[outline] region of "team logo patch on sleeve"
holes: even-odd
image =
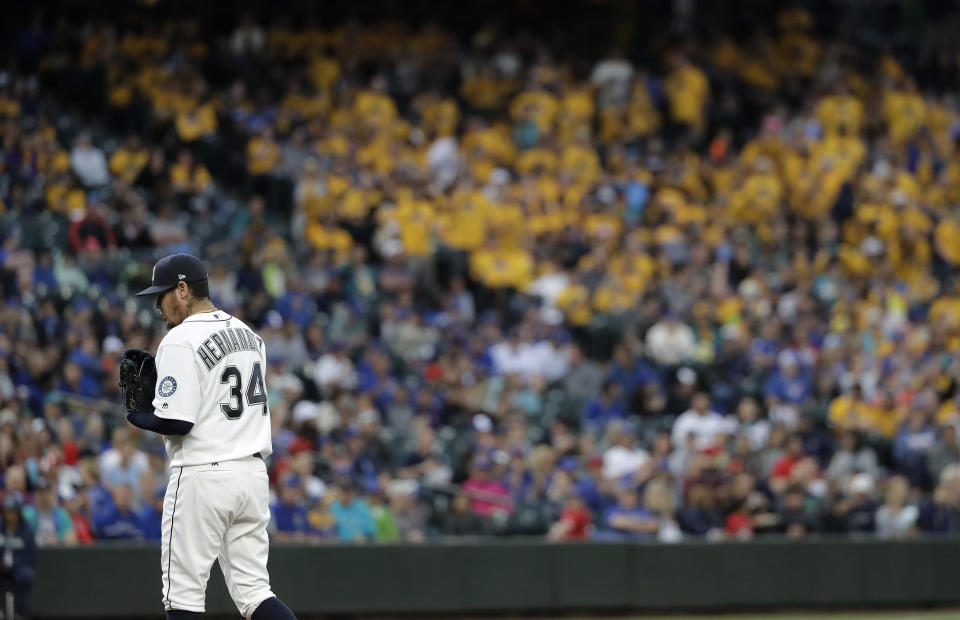
[[[171,376],[165,376],[158,384],[158,392],[160,396],[165,398],[173,395],[177,388],[177,381]]]

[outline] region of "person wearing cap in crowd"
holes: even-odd
[[[391,483],[387,490],[389,498],[389,508],[396,526],[399,539],[406,542],[424,542],[426,538],[427,512],[425,507],[417,501],[418,486],[413,480],[399,480]]]
[[[94,542],[93,528],[90,515],[90,497],[82,481],[60,486],[60,494],[63,500],[63,507],[69,514],[74,532],[78,543],[88,545]]]
[[[344,477],[336,485],[337,496],[331,505],[331,510],[336,520],[336,527],[338,538],[345,542],[368,542],[374,540],[376,533],[376,527],[373,516],[365,500],[358,496],[358,482],[348,477]]]
[[[327,491],[327,485],[321,478],[315,475],[314,451],[312,446],[306,441],[300,441],[301,438],[291,443],[289,449],[290,459],[289,468],[302,482],[302,488],[304,495],[304,499],[307,505],[312,505],[325,495]]]
[[[22,517],[23,499],[22,494],[11,492],[4,497],[2,507],[2,523],[0,523],[0,577],[0,592],[4,593],[3,607],[5,616],[12,618],[15,614],[26,617],[29,613],[30,593],[36,573],[36,562],[37,550],[34,532]]]
[[[34,503],[24,507],[22,512],[23,518],[35,533],[37,546],[76,545],[77,539],[70,516],[64,508],[58,505],[57,491],[45,477],[40,477],[34,485]]]
[[[481,454],[489,451],[496,447],[497,443],[497,439],[494,430],[494,422],[489,416],[483,413],[478,413],[472,418],[473,438],[473,449]]]
[[[875,519],[878,502],[874,499],[875,481],[869,474],[859,473],[852,477],[848,486],[849,504],[845,515],[846,525],[846,531],[853,533],[873,533],[875,529]]]
[[[302,481],[299,476],[294,473],[288,473],[281,476],[279,483],[279,491],[277,500],[270,507],[271,512],[270,531],[277,540],[301,540],[305,538],[311,533],[311,529],[306,508],[303,501]]]
[[[604,476],[604,460],[602,456],[594,455],[587,460],[586,472],[580,476],[576,483],[576,492],[582,498],[589,509],[595,514],[602,514],[613,502],[613,484]]]

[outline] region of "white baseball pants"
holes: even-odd
[[[264,461],[253,456],[242,459],[198,466],[173,467],[164,502],[162,522],[162,596],[165,609],[205,612],[205,591],[214,559],[218,560],[230,594],[241,615],[248,619],[260,603],[274,595],[270,589],[267,562],[269,547],[267,528],[270,518],[268,477]]]

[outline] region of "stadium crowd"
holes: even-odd
[[[960,532],[960,218],[960,158],[956,43],[950,36],[882,49],[826,27],[813,12],[792,6],[748,34],[679,34],[590,56],[569,54],[548,39],[481,23],[468,37],[435,23],[269,20],[250,14],[218,30],[202,19],[159,20],[130,14],[78,23],[38,15],[11,37],[15,69],[0,72],[0,455],[4,496],[19,501],[40,545],[158,539],[167,461],[160,439],[125,424],[119,410],[117,359],[123,347],[154,349],[165,331],[155,310],[132,299],[158,256],[185,250],[208,260],[211,295],[219,307],[252,324],[267,343],[269,407],[274,428],[272,532],[278,540],[419,541],[448,536],[523,535],[606,540],[746,539],[763,535],[865,534],[889,538]]]

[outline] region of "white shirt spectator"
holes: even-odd
[[[687,325],[673,318],[668,318],[653,325],[646,334],[646,350],[654,360],[663,365],[675,365],[694,358],[696,347],[696,342],[693,330]]]
[[[236,55],[256,54],[264,47],[265,41],[264,30],[251,19],[245,18],[243,23],[239,25],[232,35],[230,41],[230,50]]]
[[[121,467],[122,457],[121,453],[115,448],[110,448],[99,456],[99,463],[101,471],[111,469],[117,469]],[[140,450],[135,450],[128,464],[129,467],[141,471],[145,471],[149,466],[149,462],[146,453]]]
[[[511,341],[498,343],[491,348],[491,354],[497,374],[515,374],[527,379],[539,375],[544,375],[546,369],[550,369],[553,373],[563,361],[562,356],[553,346],[550,342],[545,341],[536,343]]]
[[[625,83],[631,81],[633,74],[633,68],[630,62],[626,59],[613,57],[602,60],[597,63],[592,70],[591,75],[591,81],[597,88],[602,88],[611,83]]]
[[[107,160],[102,150],[94,146],[86,136],[81,136],[71,152],[70,157],[71,168],[84,186],[88,188],[101,187],[109,183],[110,179]]]
[[[456,140],[451,137],[446,137],[435,140],[429,148],[426,155],[426,160],[431,179],[431,185],[442,190],[450,187],[456,179],[460,169],[460,157]]]
[[[327,353],[319,359],[315,367],[314,377],[317,383],[325,390],[329,390],[334,387],[351,388],[355,386],[357,381],[352,362],[343,351],[333,353]]]
[[[628,447],[620,445],[615,445],[608,449],[603,455],[603,474],[606,479],[618,479],[634,473],[645,465],[649,460],[649,454],[642,449],[634,447]]]
[[[541,298],[546,306],[552,307],[556,307],[556,301],[560,294],[569,286],[570,280],[568,274],[560,270],[556,270],[542,275],[528,285],[526,292]]]
[[[714,444],[719,436],[731,433],[736,429],[736,420],[728,419],[716,412],[709,409],[709,402],[704,394],[699,394],[694,397],[692,408],[681,414],[674,423],[671,433],[672,442],[675,447],[680,447],[686,445],[686,439],[690,434],[694,435],[696,449],[701,450]]]
[[[745,434],[748,438],[752,450],[757,451],[761,450],[767,443],[770,433],[770,423],[766,420],[758,420],[748,424],[743,424],[733,418],[731,421],[731,427],[734,432],[741,434]]]
[[[919,509],[913,505],[905,505],[898,510],[885,505],[876,510],[876,530],[879,538],[885,539],[909,537],[913,532],[915,524],[919,516]]]
[[[597,63],[591,73],[591,81],[597,89],[597,101],[599,106],[604,107],[610,105],[624,104],[629,98],[631,90],[630,84],[634,74],[634,69],[629,61],[621,57],[609,57]]]

